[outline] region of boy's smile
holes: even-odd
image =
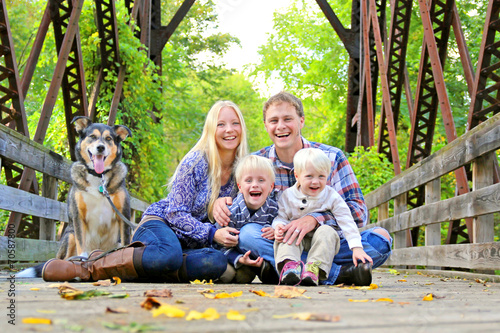
[[[239,189],[242,194],[243,194],[247,207],[252,210],[256,210],[260,208],[265,202],[274,187],[274,183],[271,181],[270,177],[263,172],[259,170],[252,170],[244,173],[241,178],[241,182],[237,184]]]
[[[297,180],[297,182],[300,186],[299,191],[305,195],[314,197],[318,195],[325,188],[327,181],[327,176],[325,173],[318,171],[308,162],[307,168],[300,173],[295,175]]]

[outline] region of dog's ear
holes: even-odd
[[[90,118],[82,116],[76,116],[71,122],[71,123],[75,123],[75,129],[78,134],[81,134],[86,128],[92,124],[92,120]]]
[[[127,127],[123,125],[115,125],[113,128],[116,133],[120,139],[120,141],[126,140],[125,139],[130,136],[131,137],[132,137],[132,133],[130,129]]]

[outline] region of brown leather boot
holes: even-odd
[[[92,253],[87,261],[73,261],[57,259],[50,259],[44,266],[42,270],[42,278],[46,281],[70,281],[74,280],[87,281],[96,281],[104,279],[109,279],[113,277],[118,277],[124,280],[135,280],[140,276],[144,276],[142,265],[142,254],[145,247],[143,243],[139,242],[134,242],[126,247],[113,250],[107,253],[100,253],[96,251]]]

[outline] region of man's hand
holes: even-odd
[[[371,257],[367,255],[363,249],[364,248],[358,247],[354,247],[356,248],[352,248],[353,256],[352,256],[354,264],[357,268],[358,260],[360,260],[364,263],[367,261],[371,263],[373,263],[373,261]]]
[[[301,218],[293,221],[292,221],[283,228],[285,232],[283,242],[291,245],[296,239],[296,245],[299,246],[302,240],[307,233],[315,229],[318,223],[314,217],[310,216],[305,216]]]
[[[275,241],[279,243],[283,242],[284,234],[284,225],[280,224],[279,223],[276,227],[276,228],[274,231],[274,235]]]
[[[250,257],[251,251],[247,251],[243,256],[238,259],[238,262],[242,264],[247,266],[260,267],[262,266],[263,262],[264,259],[261,257],[256,258],[258,259],[252,260]]]
[[[262,237],[270,240],[274,240],[275,236],[275,232],[273,228],[271,227],[265,227],[261,229],[262,235]]]
[[[215,232],[213,240],[217,243],[223,246],[228,248],[236,246],[238,243],[238,236],[239,232],[236,228],[227,227],[219,229]]]
[[[231,214],[229,210],[228,206],[232,205],[232,198],[230,197],[221,197],[223,198],[218,198],[214,203],[213,212],[213,216],[215,220],[220,226],[224,227],[228,225],[230,221],[230,216]]]

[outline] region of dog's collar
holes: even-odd
[[[99,174],[94,171],[94,170],[87,167],[86,167],[88,172],[92,175],[97,177],[102,178],[102,176],[110,171],[112,169],[105,170],[103,173]]]

